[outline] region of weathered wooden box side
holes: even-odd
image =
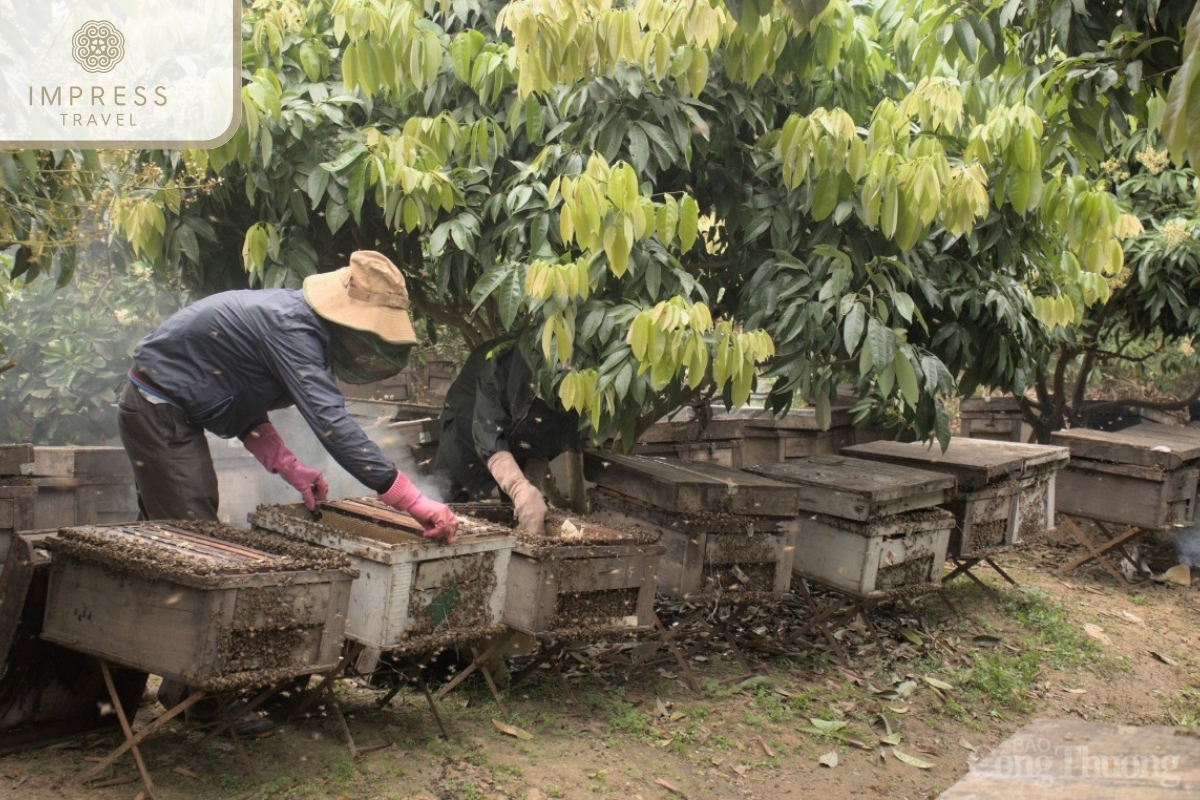
[[[939,508],[897,515],[865,523],[819,515],[801,517],[793,566],[793,575],[862,597],[868,597],[907,587],[940,583],[954,518],[950,513]]]
[[[34,507],[37,489],[28,485],[5,485],[3,479],[0,479],[0,566],[5,562],[13,536],[18,532],[34,529]]]
[[[380,651],[399,649],[409,637],[430,633],[438,626],[457,630],[498,625],[503,616],[514,537],[507,535],[462,536],[450,547],[382,528],[374,531],[380,538],[371,538],[372,526],[326,511],[320,522],[310,521],[302,505],[260,507],[248,516],[253,527],[344,552],[360,574],[350,592],[346,637]]]
[[[780,522],[743,517],[741,526],[730,527],[728,517],[721,523],[706,527],[704,523],[689,524],[681,517],[675,522],[665,513],[639,515],[623,504],[592,493],[593,512],[597,519],[617,526],[638,527],[659,533],[659,541],[665,548],[659,569],[658,592],[666,597],[695,597],[718,593],[729,596],[738,592],[782,595],[788,591],[798,524],[794,521]]]
[[[660,456],[680,459],[686,461],[717,464],[723,467],[734,469],[741,468],[744,454],[743,441],[730,439],[687,442],[658,441],[636,444],[632,451],[635,455]]]
[[[34,459],[33,446],[29,444],[5,444],[0,446],[0,476],[15,476],[28,475],[30,467]]]
[[[261,673],[281,677],[324,672],[337,664],[343,639],[345,613],[352,577],[339,570],[266,573],[222,576],[209,582],[189,584],[120,573],[60,552],[55,554],[51,568],[43,637],[51,642],[133,668],[173,678],[201,688],[220,688]]]
[[[1056,475],[1059,467],[1039,467],[1029,471],[1019,479],[1020,489],[1019,494],[1018,527],[1017,541],[1027,540],[1036,534],[1056,528]]]
[[[1020,482],[1013,480],[993,484],[974,492],[960,492],[946,507],[955,516],[955,525],[950,538],[948,554],[957,558],[969,558],[983,551],[1015,544],[1019,535],[1020,515]]]
[[[1058,512],[1087,519],[1152,529],[1167,529],[1179,526],[1189,526],[1194,523],[1197,480],[1200,470],[1193,466],[1174,469],[1073,459],[1068,466],[1057,472],[1055,495]]]
[[[37,489],[34,507],[35,528],[42,529],[127,522],[136,521],[138,514],[136,489],[132,481],[121,483],[101,483],[73,478],[57,477],[33,477],[31,481]]]
[[[555,631],[568,631],[574,629],[631,630],[647,629],[653,625],[653,603],[657,585],[659,561],[665,548],[662,544],[531,547],[519,543],[514,550],[509,569],[509,583],[503,617],[503,624],[532,635]]]

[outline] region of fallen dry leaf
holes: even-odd
[[[1107,645],[1111,645],[1112,641],[1106,634],[1101,626],[1090,623],[1084,625],[1084,631],[1088,636],[1101,643]]]
[[[893,746],[892,751],[894,756],[899,760],[905,763],[920,769],[932,769],[934,764],[903,752]]]
[[[492,717],[492,722],[495,728],[501,732],[519,739],[528,740],[534,738],[532,734],[517,727],[504,723]]]
[[[1165,664],[1172,666],[1176,666],[1178,662],[1171,658],[1155,651],[1148,651],[1154,658]]]
[[[200,775],[193,771],[183,766],[175,766],[171,771],[175,773],[188,778],[199,779]]]
[[[1065,687],[1061,687],[1064,692],[1072,694],[1082,694],[1087,692],[1086,688],[1081,688]]]
[[[822,765],[831,768],[835,768],[838,764],[838,756],[836,751],[831,751],[819,757],[818,762]]]
[[[762,748],[765,754],[769,758],[774,758],[774,754],[761,735],[755,737]]]
[[[656,785],[658,785],[672,793],[687,800],[688,795],[665,779],[659,778],[654,781]]]
[[[1136,623],[1142,623],[1143,619],[1137,615],[1130,612],[1126,610],[1122,610],[1121,614],[1123,618],[1129,621]]]
[[[974,745],[964,738],[960,738],[959,743],[960,747],[969,751],[975,752],[978,750]]]

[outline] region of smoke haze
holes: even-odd
[[[227,440],[209,434],[208,438],[218,477],[220,495],[219,516],[222,522],[239,527],[248,526],[247,515],[262,504],[290,504],[302,502],[299,493],[278,476],[267,472],[236,438]],[[375,495],[375,491],[350,476],[328,453],[294,407],[271,412],[270,417],[284,442],[301,462],[322,472],[329,487],[328,499],[360,498]],[[367,436],[380,447],[383,453],[426,497],[441,500],[440,492],[429,477],[420,475],[409,449],[409,438],[419,435],[415,429],[397,431],[386,427],[387,417],[372,421],[355,416]]]

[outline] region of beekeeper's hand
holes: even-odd
[[[499,487],[512,499],[519,527],[531,533],[542,536],[544,530],[544,522],[547,511],[547,507],[542,495],[535,486],[526,479],[511,453],[503,450],[492,455],[487,462],[488,469]]]
[[[300,492],[305,506],[310,512],[315,511],[317,503],[327,499],[328,486],[321,472],[300,462],[284,443],[274,425],[268,422],[255,427],[243,441],[244,446],[267,470],[284,478],[287,483]]]
[[[448,506],[424,496],[402,472],[398,472],[395,480],[390,488],[378,496],[383,502],[410,515],[425,528],[423,534],[426,538],[443,540],[447,545],[453,544],[458,525],[458,519]]]

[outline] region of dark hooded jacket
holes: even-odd
[[[441,418],[442,431],[433,469],[449,484],[449,501],[460,501],[488,495],[497,486],[487,468],[487,462],[496,452],[509,451],[522,468],[530,457],[551,460],[561,453],[579,446],[579,418],[576,414],[553,409],[537,396],[531,368],[521,353],[514,334],[482,344],[471,352],[448,392]]]
[[[331,372],[332,334],[328,324],[310,307],[299,290],[230,290],[200,300],[175,313],[135,347],[132,375],[138,383],[182,409],[191,423],[224,438],[243,437],[253,428],[268,421],[268,411],[294,405],[325,448],[344,469],[362,483],[382,493],[395,479],[398,470],[346,411],[344,398]]]

